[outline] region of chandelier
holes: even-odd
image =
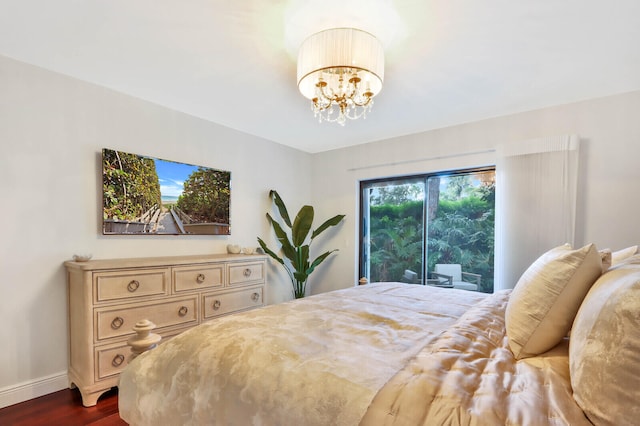
[[[320,121],[336,122],[344,126],[347,119],[365,118],[373,105],[373,98],[381,91],[384,74],[384,53],[381,43],[370,33],[352,28],[335,28],[316,33],[307,38],[301,45],[298,56],[297,73],[298,87],[303,96],[313,101],[311,105],[315,117]]]

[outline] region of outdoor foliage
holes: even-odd
[[[379,206],[372,206],[370,210],[370,254],[371,281],[399,281],[405,269],[417,271],[421,270],[422,246],[422,201],[407,201],[399,205],[384,204]]]
[[[480,291],[493,292],[494,214],[495,186],[491,184],[474,187],[469,181],[455,177],[440,195],[434,217],[428,224],[427,271],[433,271],[436,263],[451,263],[462,264],[462,271],[482,274]],[[372,281],[400,281],[405,270],[422,271],[423,200],[406,200],[397,205],[385,204],[370,207],[370,268]]]
[[[160,186],[157,175],[154,160],[131,154],[105,149],[103,153],[103,176],[104,210],[103,214],[105,219],[114,219],[134,221],[145,212],[155,205],[160,206],[161,202]]]
[[[492,199],[494,195],[494,186],[482,189],[472,196],[455,201],[441,201],[439,205],[438,214],[429,226],[427,271],[433,271],[436,263],[450,263],[461,264],[463,271],[482,275],[480,291],[493,292],[494,258],[494,233],[495,211]]]
[[[218,223],[229,224],[230,188],[230,172],[222,171],[200,167],[198,167],[198,170],[194,171],[184,183],[184,188],[182,193],[179,197],[176,205],[181,211],[189,216],[193,222],[206,223]]]

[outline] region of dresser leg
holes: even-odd
[[[112,389],[110,388],[106,389],[93,392],[89,392],[79,389],[81,393],[83,406],[86,407],[96,406],[98,398],[108,391]]]

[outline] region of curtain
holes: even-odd
[[[513,288],[521,275],[541,254],[554,247],[565,243],[574,244],[579,148],[579,138],[575,135],[566,135],[503,145],[497,148],[496,181],[496,207],[495,290]]]

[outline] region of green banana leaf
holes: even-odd
[[[337,215],[333,217],[324,222],[320,227],[313,231],[311,238],[312,240],[326,229],[332,226],[334,226],[341,222],[345,216],[346,215]]]
[[[287,209],[278,193],[274,190],[271,190],[269,194],[270,198],[273,198],[273,201],[277,207],[280,215],[283,220],[287,226],[291,228],[291,223]]]
[[[293,224],[292,231],[293,246],[299,246],[303,244],[307,237],[311,228],[314,216],[314,209],[310,206],[306,205],[301,208],[296,217]]]
[[[328,228],[336,226],[344,219],[345,215],[337,215],[325,221],[316,229],[312,231],[312,225],[314,217],[314,210],[312,206],[304,205],[299,211],[292,224],[286,206],[276,190],[270,190],[269,195],[277,209],[281,220],[285,226],[289,228],[289,232],[267,212],[266,216],[275,233],[277,239],[280,244],[283,257],[279,256],[276,252],[268,247],[262,238],[257,238],[259,244],[264,252],[283,266],[291,279],[294,297],[299,298],[305,295],[307,281],[312,272],[332,253],[338,251],[338,249],[331,250],[321,254],[310,263],[310,245],[315,238]]]

